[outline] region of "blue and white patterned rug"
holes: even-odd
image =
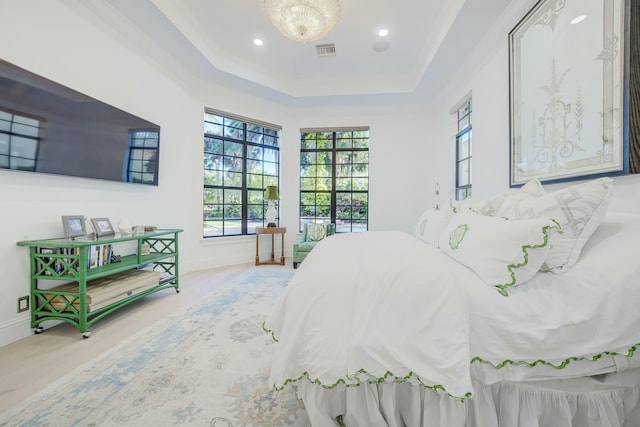
[[[0,426],[165,426],[174,425],[230,427],[310,426],[303,404],[290,392],[274,393],[267,383],[273,354],[271,337],[261,330],[261,325],[292,276],[292,270],[268,268],[252,268],[228,286],[214,292],[201,303],[162,320],[117,346],[110,352],[67,375],[30,399],[0,415]]]

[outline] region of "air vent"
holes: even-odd
[[[329,57],[336,56],[336,51],[335,44],[331,43],[332,44],[322,44],[316,45],[316,49],[318,57]]]

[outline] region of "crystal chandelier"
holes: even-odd
[[[313,41],[321,38],[327,34],[337,24],[340,14],[340,7],[339,0],[264,0],[264,6],[267,17],[274,27],[288,38],[296,41],[305,42]]]

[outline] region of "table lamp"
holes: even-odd
[[[265,194],[264,198],[268,201],[268,208],[266,213],[267,217],[267,227],[276,227],[276,214],[275,201],[279,199],[278,186],[267,186],[265,190]]]

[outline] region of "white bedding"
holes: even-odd
[[[536,377],[523,374],[523,368],[542,362],[564,368],[567,377],[584,375],[588,368],[573,369],[578,363],[593,363],[591,374],[613,371],[616,365],[608,352],[632,356],[640,339],[640,267],[636,248],[640,235],[640,215],[611,212],[587,244],[574,268],[565,274],[538,273],[529,282],[511,289],[507,298],[482,282],[475,273],[432,246],[407,233],[397,232],[369,232],[358,234],[340,234],[321,241],[301,265],[264,326],[278,340],[270,381],[278,389],[301,381],[308,397],[314,395],[307,389],[320,385],[318,392],[366,382],[406,382],[434,388],[459,399],[473,393],[471,368],[478,372],[507,364],[490,382]],[[524,362],[514,367],[509,361]]]
[[[633,353],[632,346],[640,343],[640,317],[637,312],[640,301],[640,265],[636,248],[640,232],[640,216],[636,215],[610,212],[604,221],[584,248],[580,259],[569,272],[557,275],[539,272],[526,284],[511,289],[509,297],[504,297],[474,281],[465,283],[470,307],[470,337],[472,357],[479,357],[497,366],[508,360],[532,362],[543,360],[558,366],[572,357],[592,359],[606,351],[614,351],[625,355]]]
[[[405,381],[437,389],[461,399],[471,392],[468,317],[467,303],[464,292],[456,283],[477,280],[474,274],[434,248],[406,233],[389,231],[334,235],[320,242],[301,265],[264,326],[278,341],[271,373],[271,382],[277,388],[303,378],[330,388],[340,383],[355,384],[366,381]]]

